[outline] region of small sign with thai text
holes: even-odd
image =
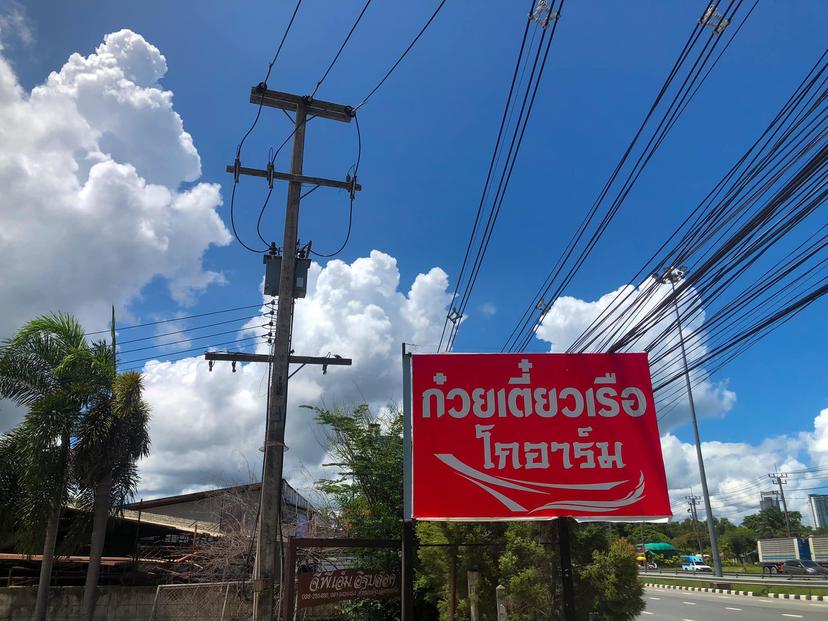
[[[347,569],[343,570],[298,574],[298,608],[305,608],[358,598],[366,598],[379,599],[400,597],[400,579],[397,573],[378,570]]]

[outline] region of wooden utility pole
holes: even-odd
[[[281,515],[281,498],[287,399],[287,385],[294,300],[293,296],[301,184],[295,181],[289,181],[284,230],[283,252],[279,283],[279,303],[277,309],[274,346],[268,400],[269,405],[266,427],[260,513],[260,530],[257,542],[256,566],[259,576],[254,575],[254,604],[253,619],[259,621],[271,621],[273,614],[274,593],[276,580],[281,577],[281,568],[277,560],[281,539],[278,526]],[[291,174],[302,175],[306,118],[307,112],[304,102],[298,102],[295,111],[295,123],[291,169]]]
[[[353,195],[360,188],[355,179],[336,181],[302,176],[306,124],[309,116],[350,123],[355,111],[351,107],[301,96],[269,90],[264,83],[252,88],[250,102],[257,105],[281,109],[294,114],[294,124],[291,169],[289,174],[275,172],[272,161],[265,170],[242,168],[239,159],[226,170],[233,173],[236,181],[241,174],[265,178],[271,186],[274,180],[287,180],[288,188],[278,294],[279,302],[276,316],[275,335],[272,357],[262,357],[272,363],[268,401],[259,527],[254,575],[254,590],[253,620],[258,621],[273,621],[275,588],[282,575],[278,553],[282,542],[279,532],[285,437],[289,365],[296,357],[291,357],[291,336],[293,319],[300,198],[303,184],[309,183],[345,189]],[[329,358],[320,364],[336,364]]]

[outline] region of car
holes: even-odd
[[[783,565],[783,573],[790,575],[819,576],[828,576],[828,569],[811,560],[786,560]]]
[[[699,561],[692,560],[682,563],[682,570],[689,572],[712,572],[712,568],[708,565],[704,563]]]

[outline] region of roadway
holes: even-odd
[[[660,620],[679,621],[740,621],[784,621],[792,619],[801,619],[805,621],[825,621],[828,617],[828,603],[799,600],[786,600],[761,597],[732,596],[720,594],[651,588],[646,587],[644,597],[647,609],[636,619],[640,621],[656,621]]]

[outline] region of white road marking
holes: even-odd
[[[654,615],[655,613],[647,611],[642,611],[642,614],[647,615]]]
[[[684,601],[682,603],[686,605],[696,605],[696,602],[692,602]]]
[[[681,620],[684,621],[693,621],[695,620],[689,619],[685,619],[687,618]]]
[[[802,615],[785,613],[781,613],[781,616],[795,618],[801,618],[804,616]]]
[[[649,597],[650,600],[660,601],[662,599],[659,597]]]
[[[741,608],[729,607],[725,607],[726,610],[737,611],[742,611],[742,609]]]

